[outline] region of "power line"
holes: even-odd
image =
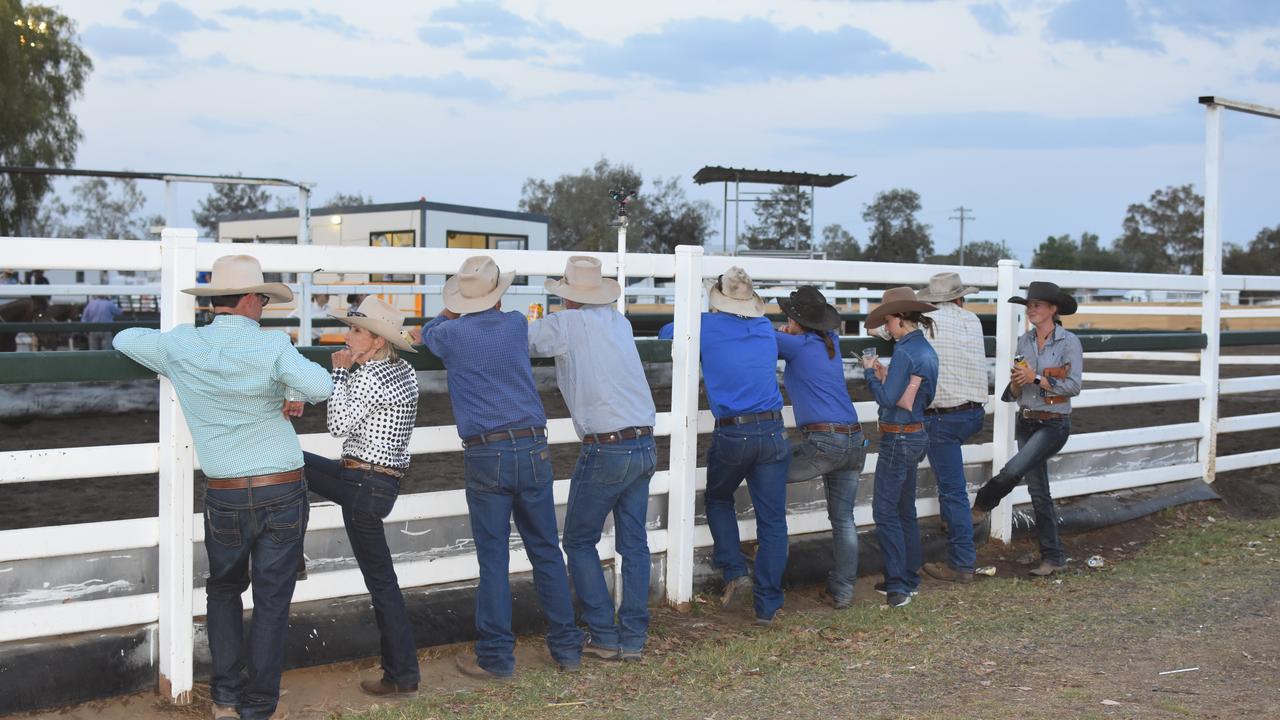
[[[959,214],[956,216],[951,216],[949,220],[958,220],[960,224],[958,263],[960,265],[964,265],[964,230],[966,221],[972,221],[977,219],[973,216],[966,213],[972,213],[972,209],[966,208],[963,205],[953,210]]]

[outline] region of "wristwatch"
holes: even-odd
[[[1042,376],[1041,376],[1037,374],[1033,379],[1033,383],[1037,385],[1041,385],[1042,383]]]

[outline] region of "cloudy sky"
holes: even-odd
[[[862,208],[880,191],[903,186],[920,192],[938,252],[955,249],[954,207],[974,210],[966,239],[1006,241],[1024,261],[1047,234],[1097,232],[1106,242],[1119,234],[1125,207],[1170,184],[1203,183],[1204,113],[1196,97],[1210,94],[1280,107],[1280,3],[1269,0],[957,0],[874,2],[853,0],[588,2],[568,0],[319,2],[216,0],[121,2],[52,0],[76,21],[96,67],[77,109],[85,133],[79,167],[257,175],[315,181],[318,201],[337,191],[369,193],[378,201],[428,200],[514,209],[525,179],[579,171],[601,158],[633,164],[646,178],[680,176],[691,196],[721,204],[721,185],[694,186],[690,178],[703,164],[857,174],[854,181],[817,194],[817,224],[840,223],[865,242]],[[1227,117],[1224,223],[1227,239],[1246,242],[1262,227],[1280,224],[1280,122],[1234,114]],[[180,191],[181,208],[189,211],[207,190],[189,185]]]

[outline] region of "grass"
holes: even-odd
[[[448,694],[429,694],[410,704],[380,707],[366,714],[370,718],[618,718],[895,717],[1114,717],[1183,717],[1251,701],[1247,669],[1162,680],[1153,669],[1221,647],[1221,664],[1244,662],[1236,648],[1252,638],[1262,644],[1256,623],[1275,634],[1274,613],[1256,613],[1257,607],[1275,609],[1274,589],[1280,581],[1280,520],[1208,522],[1202,512],[1165,513],[1165,534],[1131,559],[1114,563],[1101,571],[1080,570],[1047,582],[1002,577],[949,591],[926,592],[901,612],[862,602],[845,611],[801,610],[788,612],[772,628],[762,629],[727,621],[715,611],[682,616],[656,611],[649,652],[642,664],[587,663],[577,676],[540,668],[524,669],[513,683]],[[1196,690],[1158,689],[1152,683],[1204,683],[1210,679],[1225,697]],[[802,607],[793,593],[788,606]],[[1121,706],[1099,706],[1105,698]]]

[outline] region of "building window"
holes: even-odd
[[[406,247],[411,248],[416,246],[416,239],[414,230],[407,230],[403,231],[373,232],[369,235],[369,247]],[[416,279],[413,274],[376,274],[370,274],[370,283],[412,283]]]
[[[454,231],[446,231],[447,247],[452,248],[511,250],[528,250],[528,236],[507,235]],[[528,285],[528,276],[518,276],[514,278],[513,285]]]

